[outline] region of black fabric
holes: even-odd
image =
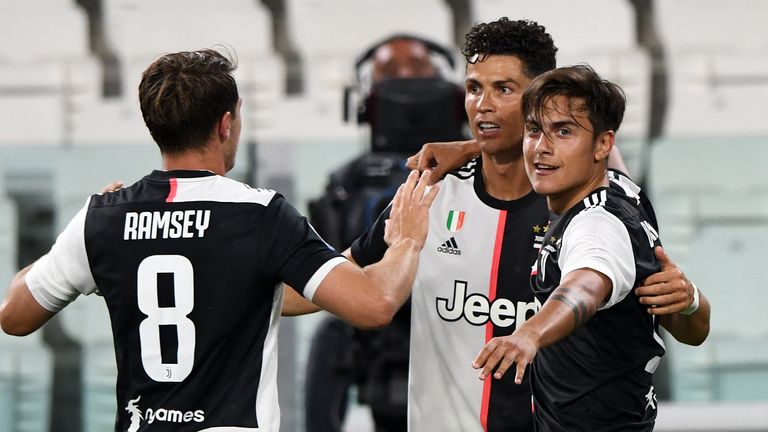
[[[85,221],[85,243],[91,270],[99,290],[104,297],[111,317],[118,368],[116,432],[128,430],[132,415],[125,409],[133,399],[144,416],[139,431],[189,431],[218,426],[258,427],[261,420],[256,417],[256,398],[259,387],[266,339],[269,330],[277,284],[282,280],[300,289],[324,262],[340,255],[331,249],[316,235],[307,222],[277,193],[266,203],[229,201],[228,196],[236,186],[239,195],[245,186],[234,181],[216,189],[218,201],[165,202],[171,190],[170,179],[214,176],[209,172],[189,171],[155,172],[130,187],[111,193],[93,196]],[[182,307],[185,301],[194,303],[187,315],[181,310],[175,312],[177,322],[162,322],[166,327],[159,342],[164,356],[185,362],[182,350],[191,339],[184,339],[182,329],[193,325],[194,354],[191,372],[180,381],[160,382],[148,375],[142,359],[149,342],[141,340],[153,331],[154,304],[150,301],[139,302],[140,292],[151,297],[151,291],[142,286],[149,279],[142,279],[140,266],[155,259],[172,263],[157,275],[163,287],[162,306]],[[188,238],[160,238],[141,240],[123,240],[127,212],[165,212],[170,211],[211,212],[205,235]],[[187,416],[180,421],[160,421],[159,409],[172,410]],[[190,263],[192,288],[189,292],[182,284],[187,270],[180,263]],[[150,423],[149,409],[154,411],[154,421]]]
[[[652,389],[652,374],[645,371],[646,364],[654,357],[663,355],[664,349],[653,336],[658,332],[658,321],[648,314],[634,292],[630,292],[625,298],[609,308],[597,311],[592,318],[567,337],[539,351],[531,367],[537,431],[651,431],[657,414]],[[645,208],[639,207],[637,200],[628,197],[612,186],[598,189],[587,198],[597,204],[601,192],[607,192],[603,208],[624,224],[631,241],[635,260],[636,275],[635,286],[648,276],[661,270],[647,235],[640,223],[647,219]],[[548,253],[539,254],[538,272],[531,280],[534,293],[543,304],[560,283],[561,273],[558,262],[561,243],[568,241],[562,237],[571,221],[587,207],[583,201],[561,216],[553,217],[543,243]]]

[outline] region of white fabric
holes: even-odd
[[[26,283],[35,300],[43,307],[52,312],[58,312],[80,294],[88,295],[95,292],[97,288],[90,269],[85,246],[84,231],[85,217],[90,199],[89,197],[84,206],[69,223],[65,229],[58,237],[55,243],[49,252],[34,263],[32,267],[25,277]]]
[[[569,273],[576,270],[588,268],[600,272],[609,278],[612,283],[612,292],[608,300],[599,309],[607,309],[620,301],[633,289],[635,278],[635,262],[633,250],[629,235],[623,223],[617,218],[602,207],[595,207],[587,209],[574,217],[564,232],[558,263],[561,269],[562,280]]]
[[[344,262],[347,262],[346,258],[338,257],[330,260],[323,264],[308,281],[303,291],[304,296],[309,300],[312,301],[317,289],[324,279],[335,267]]]
[[[480,430],[484,382],[479,380],[471,364],[486,342],[487,321],[495,308],[488,306],[489,282],[492,278],[494,250],[501,211],[490,207],[480,200],[474,190],[472,178],[463,180],[449,175],[440,184],[440,191],[430,209],[429,231],[424,248],[420,255],[420,263],[412,294],[411,331],[408,404],[408,429],[415,432],[423,431],[459,432]],[[518,329],[525,321],[525,311],[538,309],[539,305],[535,301],[530,303],[520,302],[512,303],[504,317],[496,317],[497,322]],[[458,232],[450,232],[446,224],[448,213],[452,211],[465,211],[463,225]],[[453,238],[458,248],[448,249],[444,245]],[[498,298],[495,303],[506,301]]]

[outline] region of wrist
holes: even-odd
[[[404,237],[399,239],[393,243],[391,247],[395,247],[405,249],[420,251],[423,246],[418,241],[412,238],[408,237]]]
[[[694,289],[693,296],[693,300],[691,304],[685,309],[680,312],[683,315],[691,315],[697,311],[699,307],[700,303],[700,294],[698,289],[695,284],[691,283]]]

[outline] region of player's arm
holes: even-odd
[[[33,264],[23,269],[15,276],[10,285],[6,297],[0,308],[0,325],[6,333],[21,336],[32,333],[43,325],[60,310],[81,294],[90,294],[97,289],[89,268],[83,235],[88,202],[85,206],[78,212],[59,236],[50,251]]]
[[[707,298],[690,281],[676,264],[672,262],[661,247],[657,247],[655,253],[661,264],[661,271],[646,278],[642,285],[635,290],[641,304],[648,305],[648,313],[659,316],[661,325],[678,341],[691,345],[700,345],[707,338],[710,328],[710,304]]]
[[[474,368],[481,369],[480,379],[484,379],[493,373],[494,378],[500,379],[512,365],[516,365],[515,383],[521,384],[526,366],[531,362],[540,348],[550,345],[566,337],[590,319],[612,294],[612,282],[608,277],[597,271],[590,269],[579,269],[570,272],[562,278],[559,286],[555,289],[539,311],[510,336],[492,338],[481,351],[473,364]]]
[[[322,308],[308,300],[291,287],[284,283],[284,293],[282,311],[281,315],[287,317],[306,315],[318,312],[322,310]],[[342,253],[350,262],[355,263],[349,248]]]
[[[419,177],[415,171],[411,173],[405,183],[399,189],[393,200],[389,219],[386,224],[385,238],[389,246],[380,261],[362,268],[348,261],[343,262],[332,269],[318,286],[311,301],[352,325],[361,328],[371,328],[384,326],[390,323],[392,318],[409,296],[419,261],[419,255],[427,236],[429,209],[437,193],[437,185],[426,191],[430,171],[426,171]]]
[[[25,277],[31,267],[31,265],[19,271],[12,281],[9,288],[5,299],[0,306],[0,325],[6,334],[18,336],[24,336],[33,332],[38,329],[56,314],[42,307],[35,299],[26,283]]]
[[[446,173],[462,166],[480,153],[480,149],[476,140],[469,140],[467,141],[441,142],[424,144],[418,153],[408,158],[406,164],[408,168],[422,171],[428,169],[432,170],[432,176],[429,184],[433,184],[440,180]]]

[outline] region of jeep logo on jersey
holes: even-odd
[[[515,302],[505,298],[498,298],[492,301],[482,294],[473,294],[467,295],[467,281],[455,280],[453,297],[449,299],[440,297],[436,298],[436,308],[439,316],[446,321],[456,321],[463,318],[472,325],[484,325],[490,320],[496,327],[511,327],[514,323],[517,330],[529,318],[540,309],[541,304],[537,298],[530,302],[519,301]]]
[[[451,232],[457,232],[463,227],[465,215],[465,211],[454,210],[450,210],[448,214],[446,225],[447,229]]]

